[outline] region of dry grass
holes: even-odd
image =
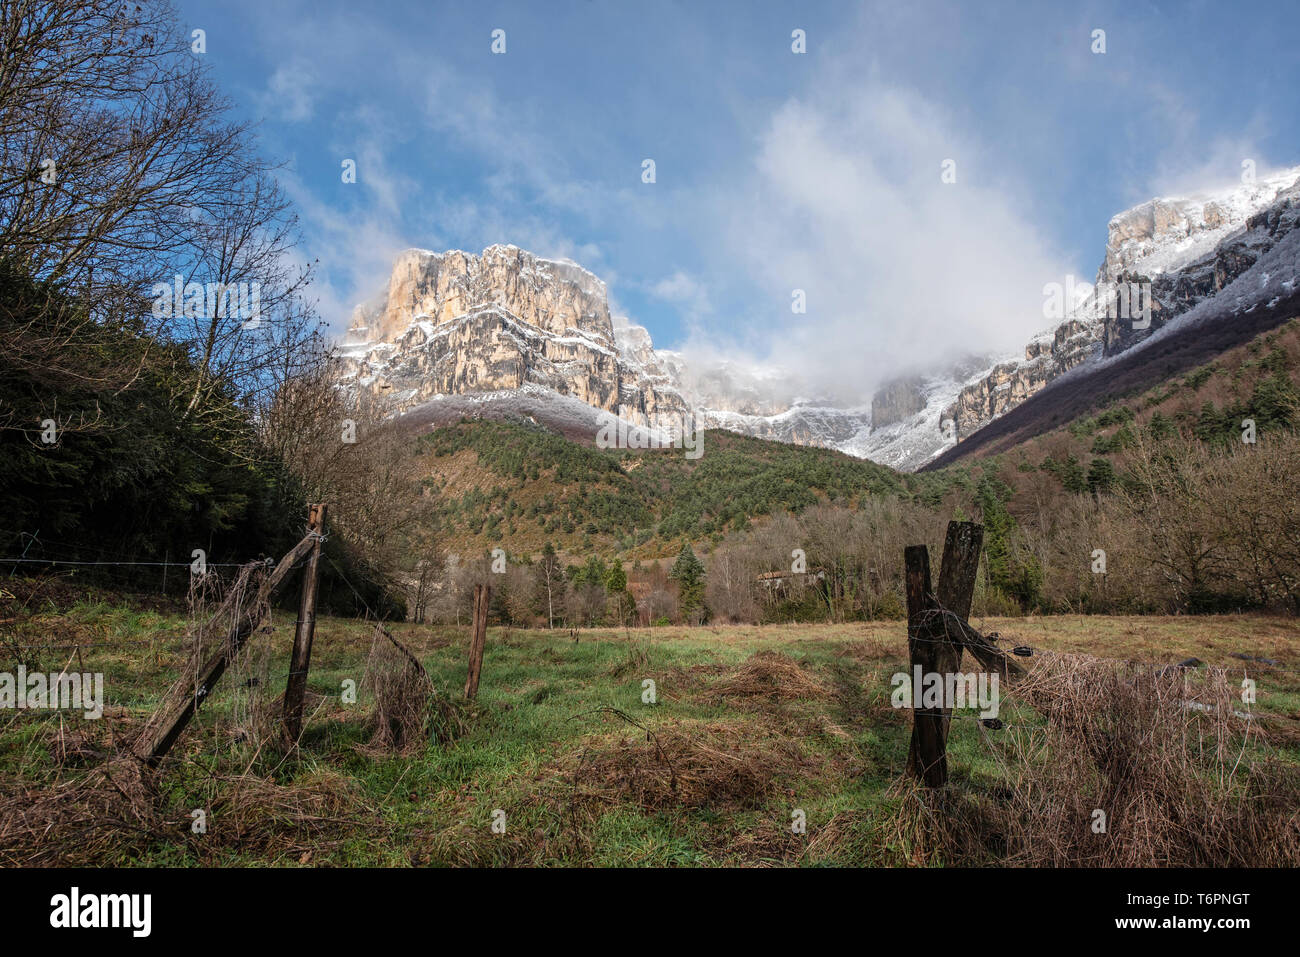
[[[0,863],[6,866],[39,865],[75,866],[96,864],[141,847],[164,832],[164,822],[156,810],[150,772],[131,757],[116,757],[80,778],[45,787],[24,787],[6,783],[0,802]]]
[[[277,703],[293,628],[251,642],[157,775],[113,760],[141,728],[193,648],[182,623],[160,628],[161,665],[151,645],[83,648],[86,670],[107,670],[111,697],[102,721],[80,724],[27,711],[1,716],[0,864],[265,864],[668,865],[873,864],[902,865],[1292,864],[1299,862],[1295,739],[1300,727],[1294,674],[1229,657],[1235,651],[1299,666],[1300,622],[1225,615],[1201,619],[1050,618],[983,621],[1010,644],[1170,663],[1192,655],[1218,666],[1180,675],[1070,654],[1017,660],[1033,667],[1029,681],[1003,689],[1003,731],[958,721],[949,753],[953,785],[935,794],[902,780],[911,715],[890,705],[889,675],[907,662],[901,622],[700,628],[584,632],[578,645],[561,633],[517,631],[491,648],[478,701],[428,692],[464,683],[463,632],[397,623],[390,628],[432,678],[421,681],[396,646],[376,645],[374,623],[324,618],[318,624],[306,736],[296,749],[273,741],[249,720]],[[1248,725],[1221,712],[1182,708],[1184,699],[1216,706],[1235,697],[1243,671],[1259,677],[1261,718]],[[340,702],[334,689],[355,676],[366,691],[363,708]],[[108,615],[92,609],[68,616],[75,626],[107,631]],[[657,680],[658,705],[639,708],[643,677]],[[789,816],[795,807],[807,811],[807,834],[791,834]],[[209,833],[192,834],[190,811],[206,808]],[[495,807],[510,812],[506,834],[489,828]],[[1090,830],[1095,808],[1107,810],[1107,834]],[[621,707],[645,724],[615,725]],[[61,649],[44,663],[57,669],[70,653]]]
[[[956,863],[994,862],[1012,865],[1134,867],[1177,866],[1294,866],[1300,859],[1300,777],[1295,766],[1271,759],[1245,760],[1246,748],[1261,733],[1246,719],[1227,675],[1223,670],[1157,669],[1071,654],[1046,656],[1009,697],[1041,715],[1040,722],[1016,721],[987,741],[1001,768],[1000,784],[985,789],[929,791],[904,784],[900,811],[891,838],[913,845],[922,859]]]
[[[317,772],[289,786],[252,774],[212,776],[208,781],[209,797],[204,808],[206,831],[199,835],[191,830],[195,820],[188,808],[163,809],[156,775],[131,756],[117,756],[83,776],[48,787],[7,789],[0,801],[0,863],[6,866],[110,866],[154,841],[188,841],[207,860],[226,852],[254,853],[269,861],[318,852],[337,844],[365,821],[365,809],[347,778],[333,772]]]
[[[196,843],[209,853],[226,850],[255,853],[274,862],[283,858],[318,853],[338,844],[364,821],[366,809],[348,778],[331,771],[318,771],[287,787],[269,778],[251,774],[216,777],[212,782],[213,796],[208,809],[208,833]]]
[[[604,737],[590,742],[562,772],[576,806],[609,806],[628,801],[649,812],[667,808],[707,808],[714,811],[732,811],[759,808],[773,795],[780,783],[812,769],[816,763],[804,754],[797,743],[783,736],[758,737],[751,729],[721,722],[680,724],[669,729],[615,738]]]
[[[826,698],[830,693],[827,688],[798,662],[787,655],[772,651],[762,651],[754,654],[731,676],[713,685],[712,691],[724,697],[752,697],[759,696],[781,700]]]

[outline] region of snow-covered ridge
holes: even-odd
[[[1150,278],[1182,268],[1212,252],[1221,243],[1243,230],[1248,218],[1271,204],[1300,178],[1300,166],[1279,171],[1256,180],[1217,190],[1200,192],[1185,196],[1157,197],[1117,214],[1109,222],[1106,258],[1098,272],[1098,281],[1113,280],[1122,272],[1137,273]]]
[[[1292,167],[1251,182],[1183,197],[1156,197],[1115,215],[1109,222],[1105,256],[1097,274],[1097,289],[1127,284],[1141,288],[1149,310],[1141,316],[1113,315],[1106,308],[1096,309],[1097,295],[1086,300],[1074,315],[1053,330],[1032,337],[1022,357],[996,364],[983,376],[962,388],[941,419],[941,425],[954,424],[958,438],[967,436],[1069,373],[1123,352],[1155,335],[1161,328],[1209,300],[1218,300],[1232,282],[1291,228],[1287,213],[1297,194],[1300,167]]]
[[[386,292],[359,308],[340,352],[345,368],[340,386],[401,413],[427,402],[469,408],[475,395],[494,408],[509,408],[512,393],[537,409],[538,395],[557,395],[571,412],[575,403],[641,427],[689,415],[713,427],[780,441],[831,448],[907,471],[918,468],[971,432],[1072,371],[1132,347],[1174,321],[1209,321],[1291,293],[1300,271],[1296,253],[1300,166],[1250,183],[1189,197],[1152,199],[1112,217],[1098,282],[1150,280],[1155,307],[1150,331],[1110,319],[1071,319],[1031,337],[1022,356],[986,357],[881,383],[871,403],[843,404],[818,395],[775,368],[755,366],[726,357],[709,359],[656,348],[647,329],[610,312],[605,283],[575,262],[538,257],[514,245],[496,244],[479,253],[411,249],[397,257]],[[576,426],[589,417],[565,414]]]

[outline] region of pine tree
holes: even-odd
[[[684,616],[691,618],[703,611],[705,572],[704,566],[695,555],[689,543],[684,544],[669,574],[669,578],[677,582],[679,586],[679,598],[681,610]]]
[[[1018,600],[1024,608],[1032,607],[1037,602],[1042,576],[1041,569],[1032,555],[1018,553],[1013,544],[1018,525],[1006,507],[1005,502],[1011,496],[1011,489],[994,476],[984,474],[977,485],[976,499],[981,511],[984,528],[984,545],[989,583],[994,587]],[[1082,477],[1082,467],[1075,463]]]
[[[626,623],[634,609],[634,602],[627,588],[627,577],[621,562],[615,558],[611,563],[605,579],[605,589],[610,596],[614,612],[620,624]]]
[[[1114,485],[1116,478],[1115,470],[1109,459],[1099,457],[1093,459],[1090,465],[1087,477],[1087,482],[1089,490],[1094,496],[1109,491]]]

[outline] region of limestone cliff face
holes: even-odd
[[[876,390],[872,397],[871,408],[871,425],[873,429],[879,429],[901,421],[920,412],[926,406],[926,396],[923,379],[919,376],[907,376],[887,383]]]
[[[1110,219],[1105,256],[1096,276],[1096,295],[1082,304],[1078,317],[1067,319],[1052,332],[1038,337],[1027,345],[1024,359],[1002,362],[964,387],[940,419],[940,429],[951,429],[958,440],[1022,402],[1068,370],[1096,356],[1110,356],[1123,352],[1227,286],[1297,225],[1300,214],[1300,167],[1208,197],[1185,199],[1151,199]],[[1149,288],[1150,320],[1100,298],[1103,291],[1122,285],[1132,290],[1140,286]]]
[[[1100,323],[1071,319],[1061,324],[1051,334],[1038,337],[1026,346],[1024,359],[1000,363],[961,390],[955,402],[946,409],[940,421],[941,430],[951,429],[958,438],[967,435],[1026,399],[1058,376],[1091,357],[1101,332]]]
[[[1215,206],[1213,221],[1217,223],[1216,233],[1235,226],[1210,249],[1176,270],[1153,274],[1149,263],[1138,262],[1138,268],[1146,268],[1149,275],[1139,275],[1136,269],[1120,272],[1121,281],[1148,280],[1151,284],[1151,321],[1149,327],[1139,329],[1122,317],[1107,317],[1104,322],[1104,353],[1108,356],[1124,351],[1208,298],[1213,297],[1251,267],[1300,221],[1300,183],[1280,191],[1269,205],[1240,221],[1214,204],[1206,204],[1206,209]],[[1195,219],[1189,229],[1207,229],[1204,221]]]
[[[530,383],[642,424],[656,425],[655,417],[680,416],[688,410],[671,377],[656,362],[645,330],[623,323],[617,335],[603,282],[576,264],[542,259],[514,246],[491,246],[479,256],[459,251],[439,253],[410,249],[397,258],[384,295],[373,305],[358,307],[343,345],[343,384],[365,400],[383,399],[386,409],[400,412],[436,396],[520,389]]]
[[[496,306],[530,326],[560,337],[576,331],[612,350],[614,344],[605,283],[574,263],[541,259],[515,246],[493,245],[478,256],[457,250],[441,253],[412,249],[401,254],[395,263],[383,298],[375,309],[360,308],[354,316],[353,330],[369,340],[390,341],[405,332],[413,321],[423,319],[439,325],[489,306]]]
[[[615,320],[614,333],[619,359],[620,397],[617,411],[621,418],[643,425],[672,421],[687,412],[690,404],[681,391],[678,370],[655,349],[647,329],[619,317]]]

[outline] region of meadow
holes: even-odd
[[[287,865],[472,866],[893,866],[1145,862],[1137,850],[1090,852],[1088,841],[1152,843],[1197,862],[1293,862],[1294,833],[1281,839],[1269,832],[1295,826],[1300,739],[1300,622],[1257,616],[987,618],[976,624],[1003,645],[1035,649],[1023,662],[1110,660],[1128,679],[1192,657],[1204,663],[1173,680],[1193,683],[1202,672],[1225,676],[1232,695],[1246,674],[1258,683],[1249,719],[1182,710],[1177,735],[1190,758],[1173,785],[1178,798],[1126,777],[1125,792],[1143,794],[1101,835],[1090,832],[1090,807],[1122,799],[1107,790],[1105,767],[1094,782],[1053,764],[1052,719],[1007,690],[997,730],[961,711],[953,719],[948,752],[951,782],[940,799],[916,787],[906,772],[911,712],[891,705],[891,675],[908,670],[904,622],[564,630],[490,629],[478,697],[463,698],[469,628],[395,624],[390,629],[422,662],[436,691],[415,735],[395,743],[375,715],[386,644],[365,621],[324,617],[316,628],[304,734],[295,749],[277,735],[276,709],[286,681],[294,615],[277,610],[273,630],[251,643],[160,768],[122,776],[103,771],[139,731],[187,659],[186,616],[168,608],[83,600],[37,611],[4,634],[6,668],[103,672],[108,703],[99,722],[60,712],[0,711],[0,863],[201,866]],[[1225,823],[1188,825],[1188,803],[1208,800]],[[1099,714],[1094,731],[1114,742],[1125,732],[1115,715]],[[1136,721],[1132,750],[1156,746],[1141,729],[1150,716]],[[1208,798],[1187,793],[1187,774],[1208,788]],[[1024,815],[1058,836],[1022,831]]]

